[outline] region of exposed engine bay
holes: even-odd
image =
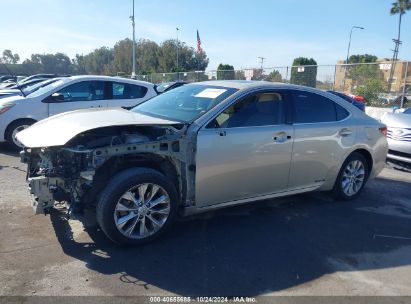
[[[194,183],[193,160],[193,154],[185,151],[193,151],[193,147],[188,147],[192,141],[185,139],[186,125],[177,125],[175,126],[122,126],[106,127],[87,131],[74,137],[64,146],[40,148],[27,148],[21,152],[21,160],[28,164],[27,177],[29,184],[30,192],[33,197],[33,206],[37,214],[49,212],[56,202],[66,202],[69,206],[69,214],[73,212],[81,212],[84,208],[93,206],[102,188],[117,171],[133,166],[147,166],[155,168],[174,181],[185,201],[194,201],[192,189],[188,194],[187,189],[193,187]],[[191,186],[186,183],[188,175],[192,175]]]

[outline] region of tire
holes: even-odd
[[[174,220],[177,214],[178,200],[178,195],[174,185],[166,176],[155,170],[147,168],[132,168],[121,172],[114,176],[109,182],[101,194],[97,203],[96,211],[97,221],[102,230],[110,240],[121,245],[138,245],[149,242],[153,240],[165,232],[170,226]],[[141,193],[143,193],[144,201],[141,200]]]
[[[16,140],[15,135],[19,132],[35,123],[35,121],[28,119],[21,119],[10,124],[7,128],[5,134],[5,139],[14,150],[22,150],[23,146]]]
[[[344,162],[341,168],[336,181],[333,189],[332,194],[336,199],[341,200],[352,200],[358,197],[362,191],[368,179],[369,175],[369,165],[367,161],[363,155],[357,152],[353,152]],[[343,185],[347,185],[347,181],[351,180],[353,185],[351,189],[354,192],[350,193],[349,192],[350,187],[348,183],[348,188]],[[361,184],[357,183],[362,179]],[[353,172],[349,172],[351,167],[352,171]],[[355,167],[358,166],[358,169]]]

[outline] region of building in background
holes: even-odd
[[[335,70],[335,89],[338,90],[348,92],[356,92],[357,86],[371,78],[379,78],[388,88],[388,83],[393,62],[390,60],[380,59],[376,62],[367,64],[363,63],[349,65],[348,67],[344,66],[345,60],[338,60]],[[411,61],[397,61],[395,65],[391,86],[391,92],[402,92],[405,84],[405,87],[408,91],[411,86]]]

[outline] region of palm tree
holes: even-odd
[[[398,40],[400,40],[401,27],[402,17],[406,12],[407,11],[411,9],[411,1],[409,0],[397,0],[396,2],[392,3],[392,8],[391,6],[390,14],[393,15],[399,14],[398,36]]]
[[[411,1],[409,0],[396,0],[396,2],[392,3],[392,8],[391,6],[390,14],[393,15],[399,14],[398,34],[398,38],[396,40],[394,39],[395,44],[395,48],[393,56],[393,62],[391,66],[391,68],[388,86],[388,92],[392,91],[391,90],[391,86],[394,72],[396,63],[396,61],[398,58],[398,51],[400,43],[401,27],[402,17],[406,12],[407,11],[411,9]]]

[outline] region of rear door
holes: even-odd
[[[144,85],[133,84],[122,82],[110,82],[111,84],[110,93],[111,97],[108,101],[107,107],[121,107],[126,109],[130,109],[134,107],[144,101],[148,99],[150,93],[147,87],[143,86]]]
[[[242,99],[226,109],[207,125],[199,131],[197,139],[196,170],[196,204],[201,207],[216,204],[266,195],[287,190],[288,179],[292,148],[293,126],[286,123],[285,113],[288,99],[286,91],[266,91],[252,94]]]
[[[64,112],[80,109],[95,108],[99,108],[106,107],[107,103],[107,98],[105,94],[105,81],[92,81],[88,80],[86,81],[80,81],[69,85],[63,88],[55,93],[61,93],[64,97],[64,101],[60,102],[49,102],[49,116]],[[50,97],[48,100],[52,100]]]
[[[289,182],[289,189],[294,190],[304,188],[316,187],[325,182],[330,172],[334,169],[339,170],[343,160],[342,158],[354,143],[356,135],[356,128],[352,126],[348,111],[330,99],[318,94],[302,91],[295,90],[291,92],[293,99],[293,113],[294,141]]]

